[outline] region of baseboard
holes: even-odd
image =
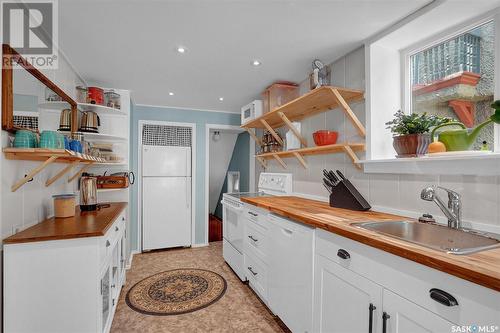
[[[193,248],[204,247],[209,246],[209,243],[200,243],[198,244],[192,244],[191,247]]]
[[[131,251],[129,259],[126,265],[126,269],[129,270],[131,267],[134,254],[139,254],[140,252],[135,250],[133,251]]]

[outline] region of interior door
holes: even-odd
[[[376,333],[381,332],[382,295],[383,291],[382,287],[359,275],[318,254],[315,257],[314,312],[314,320],[313,331],[325,333],[349,333],[370,332],[369,328],[372,327],[371,332]]]
[[[147,177],[143,179],[143,250],[148,250],[191,245],[191,178],[187,177]]]
[[[452,332],[452,327],[454,324],[431,312],[404,298],[388,290],[384,290],[383,295],[384,302],[383,306],[383,310],[386,314],[386,330],[382,333],[431,333]]]

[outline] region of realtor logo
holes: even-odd
[[[57,59],[55,43],[57,42],[57,4],[55,0],[49,0],[41,1],[33,0],[28,2],[18,1],[2,1],[2,15],[3,43],[8,44],[24,57],[29,63],[38,68],[48,68],[53,69],[57,67]]]

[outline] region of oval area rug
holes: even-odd
[[[225,293],[227,286],[226,280],[218,274],[211,271],[199,269],[177,269],[159,273],[146,278],[135,284],[128,292],[126,296],[126,303],[134,310],[143,314],[156,315],[174,315],[192,312],[206,307],[212,304],[221,298]]]

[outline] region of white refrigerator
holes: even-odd
[[[187,147],[153,146],[143,146],[142,153],[142,200],[143,250],[150,250],[191,245],[191,148]]]

